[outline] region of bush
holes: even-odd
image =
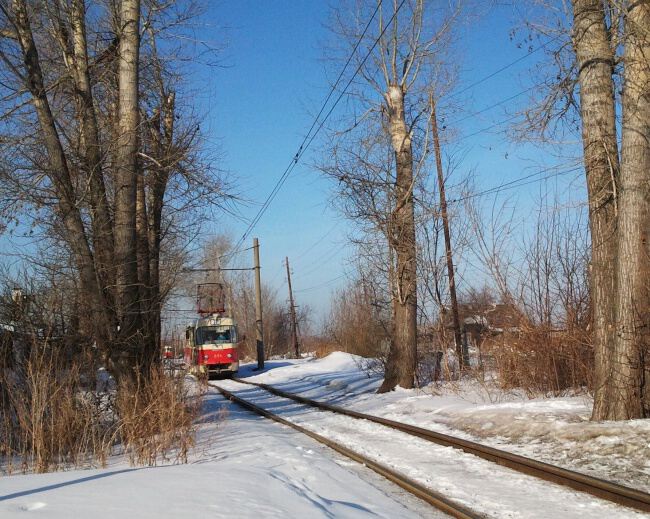
[[[160,459],[178,461],[186,463],[188,452],[194,444],[196,421],[200,413],[202,400],[199,396],[190,394],[188,387],[184,383],[184,374],[177,376],[166,375],[161,369],[154,368],[146,379],[139,379],[134,382],[125,382],[119,385],[115,401],[115,410],[119,418],[117,430],[119,439],[132,464],[153,465]]]
[[[570,332],[549,330],[542,327],[529,327],[518,332],[505,333],[485,341],[482,350],[493,358],[498,380],[503,389],[521,388],[529,395],[550,394],[557,395],[569,389],[591,388],[593,367],[593,350],[590,343],[588,333],[580,330]]]
[[[26,359],[16,367],[0,366],[0,465],[3,471],[9,473],[15,470],[44,472],[72,467],[104,466],[109,454],[125,452],[132,464],[154,464],[161,459],[187,462],[187,453],[193,444],[195,429],[194,423],[200,411],[201,395],[191,395],[183,379],[164,375],[161,369],[154,369],[148,377],[132,383],[125,383],[107,391],[97,391],[93,385],[95,381],[93,366],[82,360],[69,362],[52,344],[33,344]]]
[[[5,470],[10,472],[18,466],[24,471],[31,470],[42,472],[63,467],[84,465],[90,458],[104,460],[110,447],[110,433],[102,422],[102,411],[100,402],[88,396],[82,387],[81,371],[78,365],[65,366],[61,358],[50,344],[39,348],[34,347],[25,361],[13,369],[3,368],[0,374],[2,422],[0,426],[0,450]]]

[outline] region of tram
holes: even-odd
[[[237,327],[234,318],[226,315],[223,299],[223,286],[218,283],[199,285],[197,292],[197,310],[200,317],[192,322],[186,329],[184,353],[184,362],[189,372],[198,376],[224,375],[233,377],[239,369],[238,340]]]

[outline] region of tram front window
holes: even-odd
[[[208,327],[199,327],[196,331],[196,345],[210,344],[229,343],[234,342],[234,327],[228,326],[212,326]]]

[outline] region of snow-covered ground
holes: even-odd
[[[190,463],[185,465],[167,465],[149,468],[132,468],[122,459],[112,459],[107,469],[75,470],[46,474],[16,475],[0,477],[0,518],[24,518],[27,511],[40,517],[67,519],[71,516],[113,519],[117,517],[142,519],[223,517],[228,518],[395,518],[444,517],[431,511],[429,506],[405,493],[364,467],[352,462],[289,428],[255,416],[231,404],[215,393],[207,394],[205,412]]]
[[[475,382],[452,382],[416,390],[398,390],[382,395],[374,394],[382,379],[367,374],[352,355],[338,352],[321,359],[288,360],[267,363],[272,369],[257,375],[246,366],[240,375],[253,381],[268,383],[285,390],[371,414],[465,438],[645,491],[650,493],[650,420],[593,423],[589,421],[592,401],[586,396],[529,399],[514,392],[505,393],[489,385]]]
[[[190,464],[131,469],[123,458],[112,459],[107,469],[77,470],[41,475],[17,475],[0,477],[0,517],[22,517],[26,511],[57,519],[75,515],[112,518],[116,516],[150,518],[185,517],[285,517],[436,517],[436,511],[371,472],[290,429],[241,410],[210,389],[206,397],[205,411]],[[351,354],[335,353],[323,359],[269,361],[263,374],[252,372],[252,365],[243,367],[240,375],[253,381],[264,382],[317,399],[439,431],[457,435],[647,490],[650,486],[650,420],[603,424],[588,423],[591,402],[583,397],[527,400],[514,394],[504,394],[480,384],[454,384],[376,395],[379,377],[368,377]],[[380,431],[372,424],[319,412],[289,403],[280,404],[263,391],[225,380],[217,382],[277,409],[287,418],[307,424],[316,431],[339,440],[449,494],[471,506],[477,493],[484,495],[482,508],[493,517],[640,517],[636,513],[560,487],[555,488],[449,448],[438,447],[395,431]],[[349,437],[353,428],[363,441]]]

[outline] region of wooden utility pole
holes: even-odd
[[[461,328],[458,309],[450,234],[446,197],[444,183],[444,176],[441,155],[439,135],[437,123],[435,100],[433,94],[430,94],[431,116],[431,124],[439,190],[441,213],[444,235],[446,257],[454,332],[455,346],[461,368],[469,367],[469,355],[467,349],[463,347]]]
[[[297,328],[297,324],[294,301],[293,297],[291,279],[289,263],[288,257],[285,257],[286,262],[287,278],[289,293],[291,324],[292,342],[294,349],[296,358],[300,358],[300,349],[299,345]]]
[[[264,355],[263,332],[262,298],[261,295],[261,272],[259,253],[259,243],[257,238],[254,238],[253,242],[254,258],[255,281],[256,303],[256,345],[258,370],[264,369]]]

